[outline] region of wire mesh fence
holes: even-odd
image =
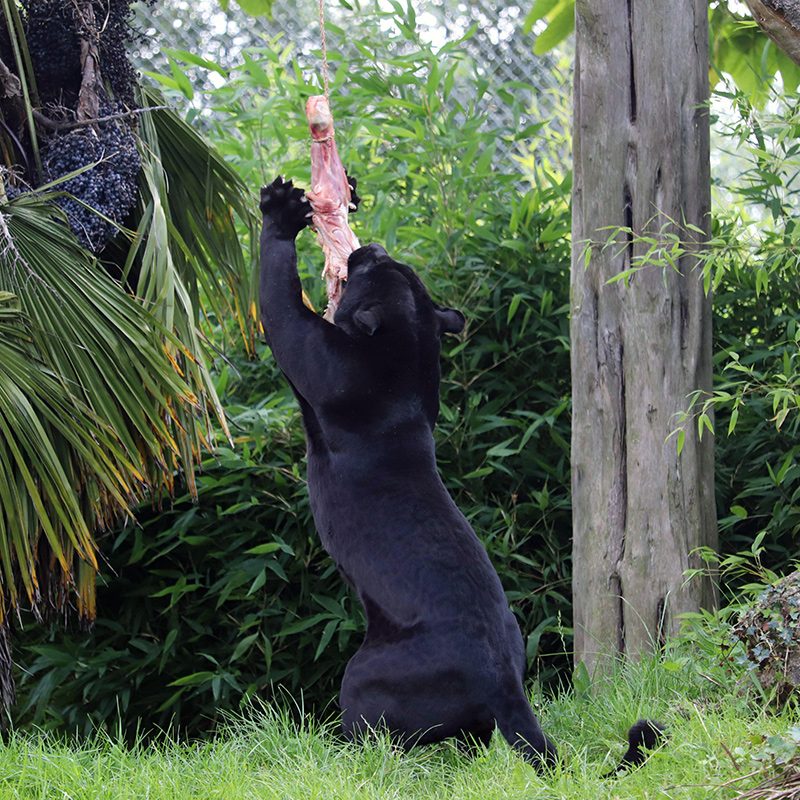
[[[509,124],[511,112],[502,98],[512,91],[518,101],[522,93],[530,111],[529,118],[518,122],[524,124],[558,117],[564,106],[564,96],[569,90],[567,77],[550,57],[533,54],[534,34],[522,30],[527,4],[488,0],[457,2],[450,0],[428,0],[407,7],[407,21],[416,25],[421,37],[435,46],[459,40],[472,31],[460,46],[474,63],[475,71],[488,84],[477,109],[499,128]],[[183,50],[226,67],[237,66],[247,48],[272,43],[276,46],[291,46],[300,67],[311,74],[319,73],[321,32],[316,0],[275,0],[272,19],[249,17],[232,5],[224,13],[216,0],[163,0],[155,5],[141,3],[136,10],[136,26],[142,35],[135,61],[142,70],[167,71],[170,50]],[[328,2],[325,14],[332,26],[345,31],[345,35],[327,34],[328,47],[345,59],[359,37],[359,15],[339,2]],[[476,89],[467,81],[454,86],[454,96],[465,107]],[[515,145],[498,142],[498,155],[509,158]],[[376,0],[374,9],[386,11],[390,6],[384,1]],[[373,16],[368,24],[376,24]]]

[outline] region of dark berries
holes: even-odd
[[[38,137],[42,167],[41,174],[33,168],[32,143],[26,134],[24,119],[6,119],[6,128],[19,131],[20,167],[25,179],[37,187],[83,170],[53,187],[62,194],[54,200],[64,211],[71,229],[86,248],[99,255],[132,211],[136,202],[141,162],[135,137],[136,121],[125,113],[136,107],[137,76],[126,53],[136,35],[131,26],[133,0],[21,0],[20,14],[38,91],[40,119]],[[30,190],[23,180],[12,177],[5,186],[8,199]],[[79,110],[85,114],[98,103],[100,118],[105,120],[77,120]],[[93,70],[82,76],[81,53],[91,52],[95,57],[87,62]],[[0,27],[0,52],[9,49],[8,31]]]
[[[23,0],[23,22],[26,40],[41,99],[44,103],[70,101],[76,97],[81,83],[80,60],[80,47],[72,4],[63,0]]]
[[[42,160],[46,181],[53,181],[89,165],[93,166],[54,188],[70,194],[54,201],[65,211],[70,226],[83,245],[98,254],[117,230],[115,223],[121,224],[133,208],[136,200],[138,175],[141,165],[135,137],[125,122],[110,121],[94,127],[81,128],[49,137],[42,149]]]

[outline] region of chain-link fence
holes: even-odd
[[[422,37],[435,46],[461,39],[474,25],[474,33],[463,41],[462,48],[474,63],[478,74],[489,83],[480,110],[500,127],[510,122],[510,111],[503,105],[503,90],[529,94],[530,118],[524,123],[557,117],[564,106],[564,93],[568,92],[567,77],[559,71],[553,58],[533,55],[533,33],[523,31],[523,21],[529,4],[487,0],[456,2],[452,0],[430,0],[413,4],[414,23]],[[166,55],[170,48],[184,50],[227,67],[236,66],[246,48],[264,46],[265,42],[292,46],[301,69],[319,73],[321,34],[316,0],[275,0],[272,19],[248,17],[232,4],[226,12],[221,11],[218,0],[162,0],[155,5],[141,4],[137,9],[136,26],[143,34],[136,58],[141,69],[161,71],[167,69]],[[326,20],[346,32],[344,36],[328,34],[328,45],[345,59],[358,34],[359,14],[345,7],[340,1],[326,3]],[[474,89],[472,85],[456,83],[454,95],[466,107]],[[385,1],[377,0],[373,8],[384,12],[390,8]],[[504,142],[498,142],[499,155],[509,156]]]

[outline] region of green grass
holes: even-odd
[[[102,733],[79,743],[47,734],[11,733],[0,748],[0,799],[123,800],[235,800],[247,798],[297,800],[456,798],[480,800],[559,798],[567,800],[630,798],[729,798],[757,783],[771,768],[765,764],[762,775],[741,778],[759,768],[753,757],[765,749],[765,736],[784,736],[798,721],[796,710],[773,715],[735,686],[722,691],[691,665],[649,663],[627,667],[621,674],[577,696],[569,691],[542,703],[540,716],[547,731],[560,747],[561,763],[549,773],[539,776],[496,735],[490,748],[470,759],[448,744],[401,753],[380,737],[358,746],[345,744],[335,737],[335,724],[293,723],[291,714],[268,709],[252,710],[247,717],[235,720],[213,740],[185,745],[167,741],[127,746]],[[642,769],[614,780],[601,777],[621,757],[627,726],[641,715],[657,718],[669,725],[669,740]]]

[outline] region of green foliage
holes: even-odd
[[[219,448],[205,463],[197,481],[197,502],[186,493],[167,510],[142,509],[140,525],[128,525],[103,542],[107,565],[98,582],[99,617],[92,631],[65,634],[56,629],[26,650],[19,718],[85,732],[120,715],[128,732],[134,733],[139,717],[152,726],[195,732],[217,722],[220,713],[255,693],[269,693],[272,681],[316,698],[332,696],[347,653],[353,650],[358,617],[342,583],[322,550],[311,521],[305,485],[298,468],[305,446],[297,414],[286,396],[278,392],[266,401],[247,408],[230,409],[237,449]]]
[[[77,477],[91,486],[89,494],[106,493],[121,506],[125,505],[126,486],[119,471],[129,466],[117,436],[93,414],[90,408],[75,397],[41,359],[30,339],[28,321],[15,295],[0,291],[0,394],[4,409],[0,417],[0,462],[4,476],[11,472],[17,472],[17,481],[5,479],[0,485],[2,508],[0,515],[0,565],[8,599],[0,598],[0,615],[4,620],[7,614],[6,601],[12,607],[17,604],[20,583],[28,597],[34,597],[40,582],[36,567],[39,538],[44,535],[64,575],[70,574],[77,559],[95,563],[95,546],[80,500],[73,488]],[[20,519],[38,519],[32,531],[14,523]],[[88,592],[80,597],[81,603],[88,601],[90,613],[93,603]],[[59,584],[63,577],[53,576]]]
[[[546,26],[535,39],[533,49],[535,53],[540,55],[548,52],[562,42],[573,33],[575,26],[575,0],[535,0],[524,22],[524,30],[529,33],[537,21],[546,20]]]
[[[712,86],[723,80],[726,73],[732,77],[739,91],[747,95],[750,100],[761,107],[768,98],[770,91],[774,86],[776,75],[780,75],[784,90],[793,93],[800,82],[800,67],[770,39],[765,34],[749,14],[743,16],[732,11],[728,2],[721,0],[710,5],[711,48],[710,53]]]
[[[569,613],[569,517],[568,202],[570,182],[557,165],[565,142],[526,123],[525,85],[502,86],[500,98],[514,113],[507,127],[491,129],[475,105],[463,106],[452,91],[458,81],[472,84],[478,100],[488,87],[454,42],[437,49],[421,41],[401,10],[360,22],[359,56],[343,64],[331,57],[333,106],[339,147],[365,201],[352,221],[362,241],[377,240],[420,271],[436,299],[464,310],[468,320],[466,336],[446,339],[438,453],[445,480],[490,551],[527,638],[530,663],[542,654],[558,654],[535,664],[545,679],[566,661],[570,631],[558,625]],[[141,529],[130,525],[104,544],[108,562],[99,591],[100,616],[92,632],[67,634],[34,628],[24,633],[17,659],[25,665],[17,720],[83,730],[121,718],[125,730],[171,723],[192,734],[215,725],[220,711],[284,685],[318,711],[330,711],[346,660],[361,639],[361,611],[320,547],[309,512],[304,481],[302,432],[296,406],[269,355],[252,364],[233,352],[219,367],[218,388],[230,414],[236,449],[220,448],[197,477],[198,505],[183,496],[169,509],[140,513]],[[306,81],[289,49],[278,42],[250,53],[202,103],[216,110],[214,134],[220,149],[254,190],[280,172],[307,186],[310,175],[304,100],[318,89]],[[309,230],[301,236],[301,270],[308,296],[322,302],[321,253]],[[498,139],[519,148],[519,165],[498,156]],[[525,151],[531,136],[539,136],[535,160]],[[329,38],[353,36],[330,25]]]
[[[158,308],[164,323],[172,329],[183,319],[197,317],[199,308],[217,320],[233,320],[248,351],[253,349],[256,324],[255,313],[255,250],[254,246],[256,213],[242,179],[195,128],[171,110],[162,110],[142,119],[140,130],[143,152],[142,206],[134,245],[126,258],[128,270],[140,259],[137,291],[148,303]],[[175,300],[165,303],[158,302],[164,293],[165,275],[174,274]],[[194,330],[187,329],[178,337],[195,353],[202,352]],[[164,99],[156,90],[143,89],[143,99],[148,105],[160,106]],[[196,378],[195,384],[199,386],[204,382]]]
[[[274,0],[236,0],[236,2],[245,13],[251,16],[261,16],[272,17],[272,8]],[[220,0],[220,5],[223,11],[227,11],[230,6],[230,0]]]
[[[793,698],[800,682],[800,645],[797,640],[800,629],[800,572],[794,572],[781,580],[771,584],[762,592],[754,603],[741,614],[733,628],[733,635],[744,645],[749,664],[764,690],[779,707]]]
[[[733,620],[768,586],[778,580],[778,576],[764,565],[762,558],[765,552],[762,533],[745,549],[722,556],[707,548],[701,548],[696,552],[705,566],[688,570],[686,574],[687,581],[702,576],[711,576],[717,584],[720,594],[720,600],[718,609],[702,609],[698,612],[683,614],[678,650],[689,643],[697,660],[698,669],[709,673],[717,684],[729,684],[742,673],[742,666],[745,662],[744,653],[732,633]]]
[[[166,110],[139,115],[136,142],[128,132],[129,149],[116,155],[129,159],[128,184],[113,191],[138,197],[138,208],[126,217],[134,232],[105,217],[116,237],[102,252],[102,261],[80,245],[58,205],[71,178],[94,170],[100,163],[86,164],[44,185],[37,141],[55,140],[34,72],[27,45],[22,17],[33,9],[4,1],[0,18],[0,49],[14,52],[13,72],[3,78],[0,191],[0,315],[3,338],[0,368],[0,678],[3,702],[9,702],[8,619],[24,603],[39,616],[66,610],[73,599],[82,620],[92,620],[95,612],[96,533],[118,524],[149,492],[155,497],[170,495],[181,469],[191,491],[195,466],[216,422],[225,436],[226,424],[206,362],[206,345],[198,330],[202,300],[239,318],[244,334],[252,327],[251,286],[233,213],[248,218],[241,181],[182,118]],[[190,198],[174,191],[180,206],[171,212],[166,201],[166,185],[192,191]],[[93,222],[100,213],[81,197],[68,197]],[[57,84],[49,87],[66,104],[69,87]],[[125,19],[128,3],[115,5],[116,20]],[[144,166],[137,191],[138,145]],[[95,87],[106,99],[112,84]],[[105,129],[95,120],[92,136]],[[103,30],[115,27],[107,18]]]
[[[420,271],[436,300],[463,309],[469,322],[461,339],[446,339],[438,449],[444,480],[486,544],[527,638],[529,662],[545,681],[567,665],[570,575],[568,294],[570,177],[561,162],[568,145],[558,133],[560,120],[530,124],[524,84],[503,86],[495,97],[513,112],[507,127],[491,128],[477,107],[489,87],[455,42],[436,49],[424,43],[400,6],[345,31],[329,25],[329,37],[351,37],[360,53],[345,64],[332,55],[332,96],[339,149],[365,200],[352,222],[361,241],[377,240]],[[92,632],[62,633],[30,625],[22,635],[17,660],[24,665],[18,721],[83,730],[120,721],[127,732],[172,722],[186,733],[210,729],[225,709],[284,686],[317,711],[329,711],[346,660],[359,642],[362,623],[357,603],[344,587],[314,533],[305,492],[302,437],[297,410],[268,353],[251,363],[236,349],[217,363],[217,391],[229,410],[235,445],[206,460],[197,481],[198,505],[187,494],[168,509],[141,509],[141,526],[119,530],[104,548],[108,561],[99,590],[101,616]],[[711,248],[700,256],[708,286],[715,288],[717,385],[712,397],[698,397],[686,420],[717,432],[720,523],[726,552],[749,548],[759,531],[765,566],[780,567],[796,552],[800,482],[797,453],[796,229],[790,212],[796,202],[796,99],[787,98],[773,119],[736,93],[723,145],[746,158],[734,178],[718,181],[717,196],[728,201],[716,214]],[[214,115],[192,115],[192,122],[208,125],[220,151],[253,190],[282,173],[308,186],[309,166],[304,100],[319,89],[299,67],[294,53],[280,39],[248,52],[233,71],[173,50],[175,70],[202,68],[218,75],[220,87],[192,101]],[[677,264],[698,232],[654,236],[635,269]],[[705,640],[707,659],[676,650],[663,667],[670,676],[691,663],[694,680],[731,681],[731,665],[712,671],[714,635]],[[321,253],[309,231],[300,240],[300,266],[307,294],[322,305]],[[475,104],[462,105],[453,89],[464,83],[474,87]],[[519,148],[513,164],[499,155],[498,142]],[[580,673],[576,686],[588,697],[592,683]],[[228,324],[223,308],[212,321]]]
[[[97,567],[92,530],[107,527],[140,494],[149,457],[163,462],[174,438],[169,423],[159,415],[168,402],[181,403],[191,391],[164,354],[163,342],[167,335],[132,297],[113,281],[64,226],[62,212],[39,196],[23,195],[0,208],[0,288],[4,291],[6,318],[2,367],[0,469],[0,547],[3,576],[0,621],[18,601],[18,586],[29,603],[38,601],[41,589],[54,602],[70,583],[72,571],[80,562]],[[82,574],[77,569],[79,611],[86,617],[94,616],[92,569]]]
[[[732,10],[728,0],[712,0],[709,5],[711,80],[712,87],[725,80],[725,75],[731,76],[739,89],[760,107],[769,97],[769,90],[777,75],[781,76],[783,88],[793,93],[800,82],[800,67],[765,35],[750,15],[741,15]],[[525,30],[530,32],[537,23],[544,23],[534,41],[533,49],[536,54],[543,54],[563,43],[574,31],[575,19],[575,0],[534,0],[524,22]]]
[[[800,198],[797,176],[800,171],[800,148],[796,142],[800,124],[800,98],[797,94],[774,97],[765,111],[756,111],[743,94],[723,95],[733,108],[718,121],[728,148],[740,159],[731,165],[738,175],[716,180],[717,211],[711,246],[705,268],[715,290],[716,393],[698,406],[716,415],[717,445],[717,489],[720,529],[730,551],[747,548],[759,532],[766,531],[764,564],[784,570],[797,551],[797,538],[800,531],[800,469],[797,443],[800,430],[800,334],[797,323],[797,288],[800,284],[799,229],[794,211]]]

